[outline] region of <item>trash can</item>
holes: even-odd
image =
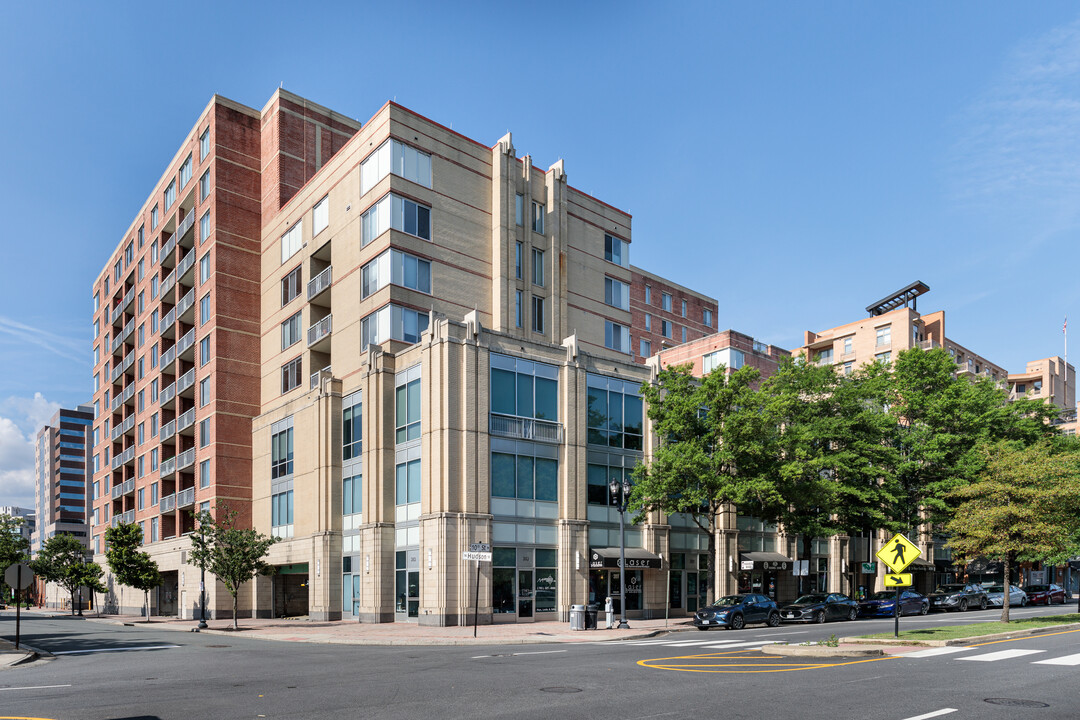
[[[585,630],[585,617],[586,619],[585,605],[570,605],[570,628],[572,631],[577,630]]]
[[[585,612],[585,630],[593,630],[597,629],[597,621],[599,606],[594,604],[586,605]]]

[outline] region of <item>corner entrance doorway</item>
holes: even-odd
[[[419,590],[420,580],[420,553],[418,548],[396,551],[395,574],[395,621],[400,622],[416,622],[418,617],[420,594]]]

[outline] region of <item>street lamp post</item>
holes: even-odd
[[[620,519],[620,618],[618,629],[630,629],[626,619],[626,594],[625,581],[626,577],[625,554],[625,527],[624,514],[627,507],[627,497],[631,489],[629,482],[624,479],[621,484],[618,478],[613,477],[609,483],[609,488],[612,498],[618,498],[616,505]]]
[[[200,620],[197,627],[199,630],[208,628],[206,620],[206,610],[205,606],[206,602],[205,579],[205,559],[200,564]],[[199,533],[201,538],[205,541],[205,529],[201,521],[199,524]]]

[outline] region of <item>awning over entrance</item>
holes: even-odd
[[[905,570],[905,572],[914,571],[928,571],[932,572],[938,570],[935,564],[919,557],[913,561]]]
[[[781,554],[774,552],[745,552],[740,554],[740,568],[744,570],[754,569],[755,570],[786,570],[792,567],[793,560]]]
[[[658,555],[639,548],[625,548],[626,569],[662,569],[662,560]],[[620,548],[590,548],[590,569],[613,568],[620,568]]]

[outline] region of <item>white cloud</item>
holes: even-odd
[[[0,403],[0,417],[12,417],[17,426],[27,435],[34,436],[41,427],[51,420],[54,415],[62,407],[59,403],[48,400],[39,391],[31,398],[12,396]]]
[[[0,316],[0,334],[9,336],[25,344],[36,346],[56,355],[80,364],[85,364],[87,356],[87,345],[85,339],[66,337],[32,326],[27,325],[7,317]]]
[[[15,505],[34,508],[34,481],[35,473],[33,436],[25,436],[11,419],[0,417],[0,505]]]

